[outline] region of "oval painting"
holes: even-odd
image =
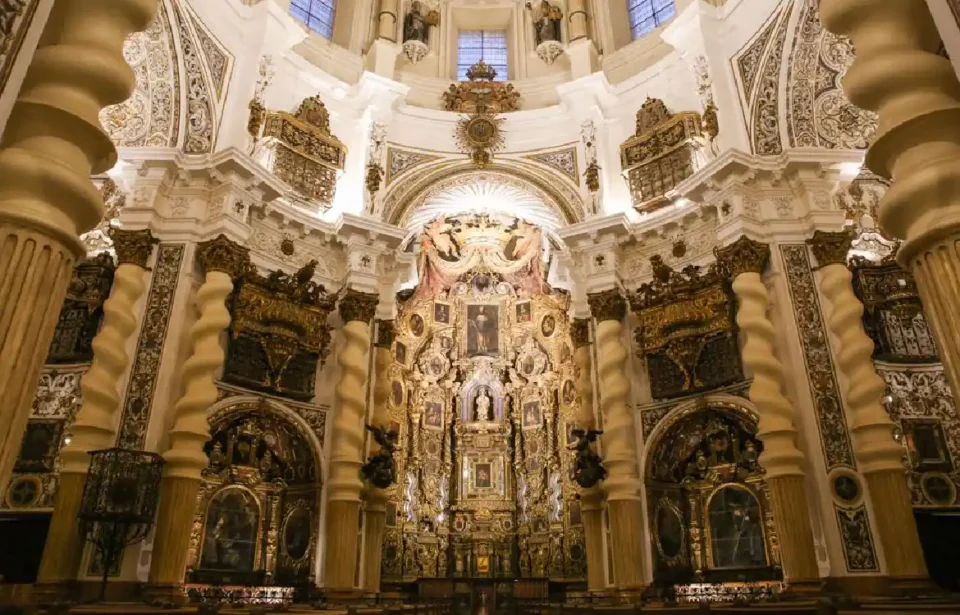
[[[391,400],[394,406],[398,407],[402,406],[404,398],[404,393],[403,386],[402,382],[396,380],[391,383]]]
[[[552,336],[556,329],[556,318],[552,315],[546,315],[541,322],[541,332],[544,337],[548,337]]]
[[[410,330],[412,334],[416,337],[420,337],[423,335],[425,327],[424,320],[420,314],[414,313],[410,318]]]
[[[285,553],[292,559],[296,561],[303,559],[309,550],[311,534],[311,515],[309,510],[305,508],[296,508],[287,518],[283,534],[283,544]]]

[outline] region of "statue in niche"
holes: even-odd
[[[475,413],[474,417],[476,422],[489,422],[493,420],[493,416],[491,399],[487,392],[486,388],[481,388],[475,400]]]
[[[415,40],[425,44],[427,43],[429,28],[427,18],[422,11],[422,3],[419,1],[414,1],[411,5],[410,11],[406,16],[404,22],[404,42]]]
[[[563,16],[562,12],[558,7],[554,6],[547,0],[543,0],[535,11],[529,1],[526,5],[533,13],[533,18],[537,46],[548,41],[560,42],[560,26]]]

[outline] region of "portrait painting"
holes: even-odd
[[[488,461],[483,463],[477,463],[475,467],[474,480],[474,487],[477,489],[490,489],[493,485],[492,470],[492,466]]]
[[[547,315],[542,319],[541,324],[541,332],[544,337],[551,337],[554,333],[556,329],[556,318],[552,315]]]
[[[427,401],[425,405],[424,414],[424,426],[435,428],[442,428],[443,416],[443,409],[442,404],[438,401]]]
[[[404,397],[404,393],[403,382],[396,380],[391,383],[391,401],[394,407],[399,407],[403,405]]]
[[[566,406],[573,405],[577,397],[575,382],[571,379],[569,379],[564,382],[562,389],[562,398]]]
[[[405,345],[401,342],[397,342],[395,349],[396,358],[397,362],[405,365],[407,356],[406,352],[407,350]]]
[[[539,400],[524,402],[522,415],[524,428],[540,426],[541,421],[540,410],[540,404]]]
[[[438,302],[434,304],[434,322],[442,324],[450,324],[450,306],[447,304]]]
[[[483,356],[499,356],[499,305],[467,305],[467,314],[466,347],[468,357]]]
[[[517,323],[527,323],[531,322],[531,304],[528,302],[520,302],[516,304],[516,319]]]
[[[419,314],[415,313],[410,316],[409,325],[411,333],[416,337],[421,337],[423,334],[425,329],[424,318]]]

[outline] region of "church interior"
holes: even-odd
[[[0,0],[0,613],[302,612],[521,615],[572,612],[960,613],[960,312],[960,59],[960,0]]]

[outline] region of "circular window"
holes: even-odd
[[[291,512],[286,522],[283,534],[284,546],[284,550],[289,557],[293,560],[298,561],[302,559],[307,555],[310,544],[311,536],[311,515],[309,510],[305,508],[298,508]]]

